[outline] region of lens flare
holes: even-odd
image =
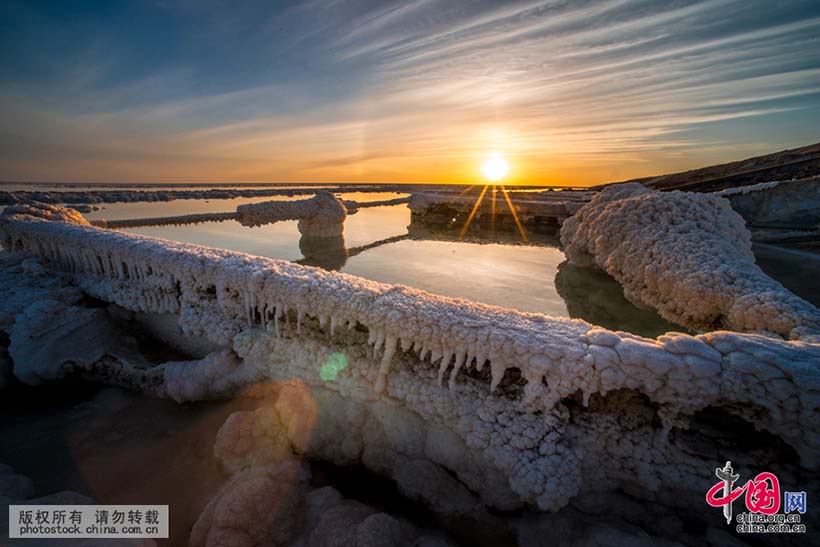
[[[322,380],[326,382],[330,382],[335,381],[338,374],[348,366],[348,359],[344,354],[337,352],[333,352],[328,358],[324,365],[320,366],[319,375]]]

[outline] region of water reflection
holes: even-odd
[[[552,284],[559,264],[565,260],[563,253],[556,247],[528,245],[514,245],[436,240],[422,240],[406,238],[370,249],[350,258],[343,271],[380,282],[406,285],[441,295],[465,299],[517,310],[559,316],[567,316],[566,306]]]
[[[348,249],[345,245],[344,235],[329,237],[318,237],[306,235],[302,235],[299,241],[299,248],[304,258],[297,261],[300,264],[319,267],[328,270],[340,270],[346,265],[349,255]]]
[[[780,282],[789,290],[816,306],[820,306],[820,285],[817,281],[820,276],[820,254],[803,250],[768,244],[754,244],[753,249],[757,263],[766,274]]]
[[[407,230],[409,236],[414,239],[423,240],[459,241],[478,243],[496,243],[508,245],[526,245],[560,247],[559,230],[555,225],[543,230],[537,231],[527,230],[525,241],[514,224],[484,224],[477,222],[471,223],[468,230],[464,230],[462,221],[455,217],[447,221],[430,221],[419,215],[411,215],[411,220]]]
[[[670,331],[690,332],[685,328],[665,320],[655,310],[638,308],[624,297],[623,290],[616,280],[604,272],[594,269],[577,267],[566,261],[559,265],[555,279],[556,290],[566,303],[569,315],[612,330],[621,330],[653,338]]]

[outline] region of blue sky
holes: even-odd
[[[497,149],[511,161],[511,182],[589,184],[691,168],[820,141],[820,1],[578,1],[504,2],[425,0],[397,2],[230,2],[218,0],[143,0],[128,2],[7,2],[0,7],[0,178],[10,180],[133,181],[471,181],[484,156]]]

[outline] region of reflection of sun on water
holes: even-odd
[[[506,177],[509,171],[509,165],[506,159],[498,152],[494,152],[483,162],[481,169],[483,176],[489,181],[493,182],[498,181]]]

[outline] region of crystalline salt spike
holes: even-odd
[[[413,341],[407,338],[402,338],[399,342],[402,350],[403,352],[407,352],[411,350],[413,346]]]
[[[495,360],[490,362],[491,370],[491,381],[490,392],[494,391],[500,383],[506,371],[506,366],[499,360]]]
[[[455,363],[453,367],[449,378],[448,387],[451,391],[455,386],[455,380],[458,373],[465,361],[465,352],[461,352],[457,354]]]
[[[397,341],[396,337],[388,334],[385,341],[385,348],[380,365],[375,386],[375,391],[378,393],[383,393],[385,389],[386,385],[387,376],[389,372],[392,360],[395,353]]]
[[[438,385],[442,385],[443,379],[444,374],[449,364],[452,359],[453,355],[452,353],[447,353],[442,359],[439,366],[438,374],[437,379]]]

